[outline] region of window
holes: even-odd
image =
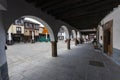
[[[39,29],[39,25],[34,25],[34,29]]]
[[[16,32],[19,34],[21,34],[21,27],[16,27]]]
[[[24,24],[25,28],[29,28],[29,27],[28,23],[26,23]]]
[[[100,37],[102,41],[102,36],[100,36]]]
[[[33,25],[30,23],[29,22],[29,26],[31,29]]]

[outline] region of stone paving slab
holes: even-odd
[[[9,71],[10,80],[120,80],[120,66],[116,64],[111,60],[109,59],[97,50],[94,49],[92,45],[93,44],[86,43],[88,44],[81,44],[77,46],[74,46],[74,42],[72,42],[72,49],[70,50],[66,50],[67,46],[66,46],[65,42],[59,41],[58,44],[58,57],[54,58],[55,57],[51,57],[51,52],[50,43],[44,43],[26,44],[18,44],[11,46],[9,46],[7,52]],[[94,61],[98,61],[103,62],[104,66],[105,67],[101,67],[90,65],[89,62],[90,60]]]

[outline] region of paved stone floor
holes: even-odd
[[[54,58],[55,57],[51,57],[51,54],[50,43],[44,43],[26,44],[18,44],[11,46],[9,46],[7,51],[7,56],[9,67],[9,72],[10,80],[120,80],[120,66],[116,65],[113,61],[107,58],[97,50],[94,50],[92,45],[90,44],[84,44],[76,46],[73,46],[74,43],[72,41],[72,49],[70,50],[66,50],[66,44],[63,42],[58,42],[58,57]],[[103,63],[101,67],[99,63],[90,64],[90,61],[97,61]]]

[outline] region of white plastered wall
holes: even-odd
[[[115,11],[112,12],[104,18],[101,22],[105,24],[107,22],[111,20],[113,20],[113,48],[120,49],[120,7],[117,8],[113,10]]]
[[[72,30],[73,38],[76,39],[77,38],[76,31],[74,30]]]
[[[13,25],[13,23],[8,30],[8,33],[15,33],[13,34],[18,33],[16,31],[16,27],[19,27],[17,26],[21,27],[21,33],[24,34],[24,26],[17,25]]]
[[[103,30],[102,26],[99,25],[98,27],[99,29],[99,42],[102,46],[103,44]],[[102,40],[101,38],[102,36]]]
[[[80,31],[77,31],[77,37],[79,40],[80,36]]]
[[[68,39],[69,39],[69,33],[68,28],[64,25],[60,27],[62,27],[63,28],[65,32],[64,37],[65,35],[65,40]]]

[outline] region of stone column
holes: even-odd
[[[48,35],[46,31],[46,41],[48,39]]]
[[[0,80],[9,80],[8,71],[8,67],[6,62],[5,64],[3,64],[0,68]]]
[[[35,34],[33,30],[32,32],[32,43],[36,42],[35,41],[34,38],[34,34]]]
[[[8,36],[7,34],[8,38],[7,43],[8,45],[12,45],[12,37],[11,33],[8,33]]]
[[[3,24],[2,23],[2,19],[1,21],[2,17],[1,12],[0,13],[0,80],[9,80],[8,73],[7,61],[6,56],[5,50],[6,40],[6,36]]]
[[[52,53],[52,57],[57,57],[57,41],[51,41]]]
[[[71,48],[70,47],[70,43],[71,39],[68,39],[67,42],[67,49],[70,50]]]
[[[78,42],[76,38],[74,39],[75,41],[75,46],[77,46]]]
[[[80,38],[77,38],[77,44],[80,44]]]

